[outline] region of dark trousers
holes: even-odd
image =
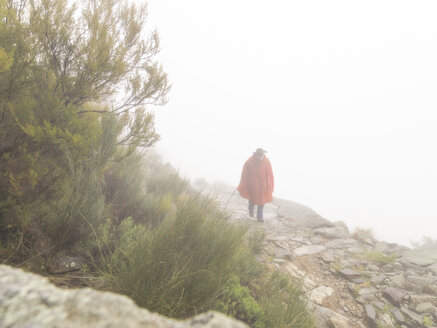
[[[259,220],[263,220],[263,211],[264,205],[257,205],[257,219]],[[249,199],[249,203],[248,208],[249,210],[249,214],[252,218],[254,215],[254,208],[255,204],[250,200]]]

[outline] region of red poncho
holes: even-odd
[[[272,202],[272,195],[274,188],[274,179],[271,164],[268,158],[264,156],[262,161],[258,160],[255,156],[251,156],[244,164],[240,183],[237,189],[241,196],[252,201],[256,205],[263,205],[268,202]]]

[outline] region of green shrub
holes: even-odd
[[[251,276],[246,272],[254,269],[246,263],[250,260],[242,261],[242,256],[246,257],[244,238],[246,228],[233,226],[217,211],[211,211],[212,204],[198,195],[181,194],[176,204],[177,209],[174,215],[166,217],[156,229],[149,230],[142,226],[135,225],[131,219],[124,220],[118,230],[119,243],[113,251],[110,263],[112,274],[109,279],[112,289],[133,298],[141,306],[172,317],[186,317],[210,308],[235,272],[239,272],[241,276]]]
[[[223,291],[213,309],[224,313],[237,319],[245,322],[252,327],[258,328],[262,328],[266,326],[266,320],[264,312],[260,306],[250,293],[249,289],[245,286],[241,286],[239,278],[237,276],[233,276],[224,287]]]
[[[364,254],[364,257],[368,260],[369,260],[378,264],[392,264],[396,257],[396,255],[387,255],[383,253],[379,252],[368,252]]]
[[[277,271],[267,275],[257,291],[259,302],[265,313],[266,321],[266,327],[282,327],[305,328],[314,327],[314,321],[306,309],[306,303],[302,298],[301,283],[295,281],[291,281],[289,277]]]

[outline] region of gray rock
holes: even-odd
[[[396,327],[396,323],[389,314],[385,313],[380,313],[382,314],[377,314],[377,318],[376,321],[377,327],[391,328],[395,328]]]
[[[336,316],[329,318],[328,322],[332,328],[349,328],[350,326],[349,321],[350,320],[345,317],[341,317]]]
[[[322,304],[325,298],[330,296],[333,294],[333,290],[331,287],[321,286],[314,289],[310,292],[309,299],[319,305],[323,305]]]
[[[372,276],[370,279],[370,281],[374,284],[381,284],[385,281],[386,277],[385,275],[378,275],[376,276]]]
[[[402,288],[403,287],[405,283],[405,279],[403,274],[398,274],[394,276],[391,276],[389,279],[389,285],[392,287]]]
[[[317,328],[331,328],[336,327],[338,328],[343,327],[348,328],[348,325],[344,326],[340,326],[341,324],[350,322],[348,318],[342,315],[327,308],[318,305],[314,305],[314,307],[310,310],[313,314],[314,320],[315,318]],[[333,324],[337,324],[337,326],[333,326]]]
[[[417,313],[427,313],[437,315],[437,308],[430,303],[428,302],[424,303],[422,303],[417,305],[415,309]]]
[[[424,277],[409,275],[411,276],[407,276],[407,281],[417,287],[418,287],[418,290],[422,291],[424,287],[431,285],[436,279],[436,277]]]
[[[304,226],[310,228],[327,227],[334,226],[334,224],[326,219],[322,217],[317,213],[311,209],[301,204],[294,202],[275,198],[272,203],[279,207],[278,208],[277,212],[279,216],[293,219],[299,225]]]
[[[127,297],[107,292],[96,291],[88,288],[67,290],[55,287],[45,278],[0,264],[0,326],[11,328],[60,328],[64,327],[73,328],[91,327],[96,328],[121,327],[140,328],[152,327],[159,328],[187,328],[191,327],[202,328],[224,327],[235,328],[243,328],[247,326],[239,321],[229,318],[222,314],[214,312],[210,312],[182,321],[173,320],[150,312],[135,305],[133,301]]]
[[[390,311],[394,316],[397,321],[397,322],[401,323],[405,323],[406,322],[405,318],[399,309],[395,308],[393,309],[390,310]]]
[[[63,256],[56,260],[55,261],[55,262],[50,268],[51,273],[58,274],[71,272],[79,270],[83,267],[84,263],[83,259],[76,257],[67,256]]]
[[[348,280],[353,282],[354,280],[361,277],[361,273],[354,270],[348,269],[342,269],[344,270],[340,270],[339,273],[342,277]]]
[[[423,320],[423,316],[412,311],[407,308],[402,306],[401,309],[402,313],[404,314],[410,319],[416,323],[418,327],[422,325]]]
[[[331,248],[345,248],[360,247],[359,242],[354,239],[335,239],[325,244],[326,247]]]
[[[376,300],[378,301],[374,301],[373,304],[374,305],[380,310],[383,311],[385,311],[386,305],[384,302],[380,301]]]
[[[376,296],[373,294],[363,294],[365,295],[357,296],[355,300],[360,303],[363,304],[371,303],[372,302],[376,300]]]
[[[419,305],[417,304],[426,303],[430,303],[437,307],[437,297],[432,295],[424,294],[412,294],[410,295],[411,303],[415,306]]]
[[[349,232],[342,227],[336,226],[334,227],[325,227],[314,229],[314,233],[330,239],[343,239],[349,237]]]
[[[371,304],[365,304],[364,306],[365,308],[366,318],[369,323],[371,327],[376,327],[376,312],[374,308]]]
[[[366,269],[369,271],[373,272],[377,272],[379,271],[379,267],[375,265],[371,264],[367,264]]]
[[[380,252],[391,255],[395,255],[399,257],[403,255],[406,250],[407,252],[408,248],[407,247],[399,245],[395,243],[389,243],[381,241],[379,241],[374,244],[374,251],[379,252]]]
[[[322,260],[327,263],[335,262],[336,259],[334,254],[331,252],[324,252],[326,253],[322,254]]]
[[[435,250],[423,249],[412,249],[407,251],[403,254],[403,258],[407,261],[414,264],[421,266],[429,266],[435,264],[437,264],[437,253]]]
[[[437,296],[437,286],[433,285],[428,285],[423,288],[423,292],[436,296]]]
[[[386,287],[383,292],[383,296],[387,298],[392,304],[396,306],[400,306],[401,301],[408,293],[404,290],[396,288],[390,287]]]
[[[312,245],[308,246],[303,246],[293,250],[293,252],[296,256],[309,255],[316,254],[326,250],[326,246],[320,245]]]
[[[363,295],[376,294],[377,292],[377,290],[373,287],[369,287],[367,288],[363,288],[359,289],[358,293],[361,297]]]

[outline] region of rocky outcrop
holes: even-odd
[[[232,212],[235,221],[250,225],[250,229],[264,231],[266,239],[260,260],[273,270],[280,270],[300,280],[308,298],[308,308],[314,315],[318,327],[326,328],[339,327],[357,328],[368,327],[430,327],[437,326],[437,250],[410,249],[397,244],[378,241],[366,231],[359,231],[351,234],[345,224],[340,222],[330,222],[307,207],[294,202],[276,199],[265,206],[265,223],[258,223],[247,215],[247,201],[230,189],[222,189],[216,198]]]
[[[67,290],[56,287],[45,278],[0,264],[0,328],[20,328],[24,327],[41,328],[82,328],[86,327],[101,328],[119,327],[142,328],[150,327],[159,328],[182,328],[195,327],[199,328],[216,327],[243,328],[248,326],[242,323],[215,312],[209,312],[184,321],[172,320],[137,307],[132,300],[127,297],[107,292],[100,292],[88,288]]]

